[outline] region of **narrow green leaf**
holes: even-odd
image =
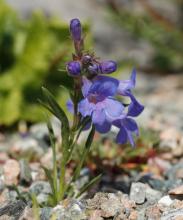
[[[49,133],[50,140],[52,149],[53,157],[53,181],[55,193],[57,196],[57,176],[58,178],[57,170],[57,166],[56,153],[55,138],[53,128],[49,120],[48,119],[47,125]]]
[[[69,126],[69,122],[67,117],[65,113],[56,101],[52,94],[45,88],[42,88],[45,100],[49,106],[48,108],[47,105],[45,107],[49,110],[61,121],[62,137],[62,143],[63,149],[65,149],[66,150],[68,146],[70,129]]]
[[[52,191],[53,197],[52,195],[54,202],[55,200],[55,204],[57,201],[56,193],[57,193],[55,190],[53,178],[52,179],[52,174],[51,170],[47,169],[46,167],[42,166],[43,169],[47,177],[50,184],[51,189]]]
[[[99,174],[99,175],[95,177],[90,181],[83,186],[80,190],[80,191],[76,196],[77,199],[79,197],[91,187],[99,181],[102,175],[103,174]]]
[[[89,152],[94,136],[95,132],[95,128],[94,125],[93,125],[89,135],[86,141],[85,146],[83,150],[82,157],[81,155],[81,160],[76,169],[73,175],[73,176],[72,180],[74,181],[79,177],[80,173],[80,171],[87,156]]]

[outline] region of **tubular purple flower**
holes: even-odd
[[[81,66],[80,62],[76,61],[71,61],[67,63],[66,68],[69,74],[69,75],[73,76],[77,76],[80,75],[81,71]]]
[[[76,19],[72,19],[70,22],[70,31],[72,38],[75,42],[80,41],[81,41],[82,35],[82,29],[81,24],[79,20],[80,19],[74,18]]]
[[[100,70],[102,74],[109,74],[115,72],[117,68],[117,63],[114,61],[108,60],[110,61],[105,61],[101,62],[99,68],[100,66]]]
[[[82,94],[83,92],[84,99],[79,102],[78,106],[78,110],[81,114],[83,117],[90,116],[91,116],[92,122],[95,126],[97,131],[101,133],[105,133],[109,131],[111,127],[111,118],[117,118],[123,113],[124,107],[121,103],[114,99],[113,96],[115,96],[117,90],[118,84],[118,80],[115,79],[110,77],[104,78],[101,76],[98,76],[93,83],[85,78],[83,80]]]

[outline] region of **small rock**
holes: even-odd
[[[138,212],[135,210],[133,210],[130,214],[128,218],[130,220],[137,220],[138,216]]]
[[[0,177],[0,193],[4,190],[5,186],[4,182]]]
[[[26,206],[23,212],[23,213],[19,219],[20,220],[33,220],[35,216],[34,215],[33,209],[27,206],[27,208]]]
[[[43,207],[45,208],[41,208],[40,219],[41,220],[50,220],[51,216],[51,213],[53,209],[50,207]]]
[[[30,168],[27,161],[23,159],[22,159],[19,161],[20,165],[20,180],[27,183],[30,183],[32,179],[31,172]]]
[[[159,220],[161,216],[161,212],[160,208],[156,205],[152,206],[151,206],[146,209],[145,214],[145,215],[148,219],[149,220]]]
[[[183,185],[182,185],[178,187],[176,187],[176,188],[169,191],[169,194],[172,195],[183,195]]]
[[[101,204],[102,216],[106,218],[112,217],[116,215],[116,214],[121,212],[121,208],[122,208],[120,200],[113,194],[108,194],[108,199]]]
[[[146,190],[146,198],[148,202],[152,204],[159,200],[162,196],[162,193],[158,191],[153,189],[147,185]]]
[[[176,219],[174,220],[179,219],[183,219],[183,209],[181,208],[179,209],[174,209],[166,211],[162,214],[161,219],[162,220],[171,220],[172,218],[172,220]]]
[[[9,157],[6,152],[0,152],[0,164],[4,164],[9,158]]]
[[[130,191],[130,199],[135,201],[136,204],[143,204],[145,202],[146,194],[146,185],[142,183],[138,182],[136,183],[132,183]]]
[[[100,210],[96,210],[92,211],[90,215],[89,220],[103,220],[102,216],[101,218],[102,214],[102,211]]]
[[[32,186],[31,184],[29,191],[30,189],[30,193],[34,193],[37,197],[38,202],[39,204],[46,203],[48,199],[49,194],[52,192],[51,189],[50,184],[48,182],[42,181],[38,181],[33,183],[32,182]]]
[[[15,160],[14,159],[10,159],[8,160],[7,160],[3,167],[4,180],[5,184],[10,186],[14,184],[16,185],[18,182],[18,177],[20,173],[20,167],[19,163]]]
[[[25,137],[20,139],[20,138],[14,142],[12,147],[11,148],[11,152],[28,159],[39,159],[44,153],[44,151],[42,147],[40,146],[38,141],[31,137]]]
[[[167,206],[170,206],[173,202],[173,200],[169,197],[171,196],[167,195],[163,197],[158,201],[158,205],[159,204]]]
[[[181,168],[177,170],[175,174],[176,176],[176,178],[181,179],[183,179],[183,168]]]

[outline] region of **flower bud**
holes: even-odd
[[[99,72],[99,66],[96,64],[92,64],[94,65],[90,65],[88,68],[89,73],[92,74],[98,74]]]
[[[112,60],[108,61],[104,61],[100,63],[100,70],[102,74],[109,74],[116,71],[117,67],[117,63],[114,61],[110,61]]]
[[[83,56],[82,60],[83,64],[88,64],[92,61],[92,57],[90,55],[87,55]]]
[[[69,74],[69,75],[73,76],[77,76],[80,75],[81,71],[81,66],[80,62],[76,61],[71,61],[68,63],[67,64],[66,68]]]
[[[80,23],[79,19],[75,18],[76,19],[72,19],[70,22],[70,32],[73,40],[77,42],[77,41],[81,41],[81,37],[82,31],[81,23]]]

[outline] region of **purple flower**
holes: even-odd
[[[72,19],[70,22],[70,32],[73,40],[76,41],[81,41],[82,29],[81,24],[79,20],[80,19],[74,18],[76,19]]]
[[[114,61],[108,60],[110,61],[104,61],[100,63],[100,70],[102,74],[109,74],[116,71],[117,67],[117,63]]]
[[[128,116],[136,117],[137,116],[144,110],[144,106],[139,103],[131,92],[131,90],[135,87],[136,81],[136,71],[137,70],[133,69],[131,76],[129,80],[124,80],[119,82],[119,86],[118,87],[117,92],[119,95],[126,96],[130,97],[131,101],[131,102],[128,108]]]
[[[93,83],[85,78],[83,80],[82,94],[83,92],[84,99],[79,102],[78,106],[78,110],[81,114],[83,117],[90,116],[91,116],[92,122],[95,126],[97,131],[101,133],[105,133],[109,131],[111,127],[111,122],[113,118],[117,118],[122,115],[124,108],[124,106],[119,102],[112,97],[116,94],[119,82],[115,79],[110,77],[106,77],[98,76]]]
[[[129,141],[132,146],[134,147],[135,146],[134,137],[133,139],[133,134],[137,135],[138,137],[139,133],[139,132],[137,124],[132,118],[128,117],[124,117],[123,119],[120,119],[113,122],[114,125],[120,129],[118,135],[117,133],[116,142],[119,144],[124,144]]]
[[[66,68],[69,74],[69,75],[73,76],[77,76],[80,75],[81,71],[81,66],[80,62],[76,61],[71,61],[67,63]]]

